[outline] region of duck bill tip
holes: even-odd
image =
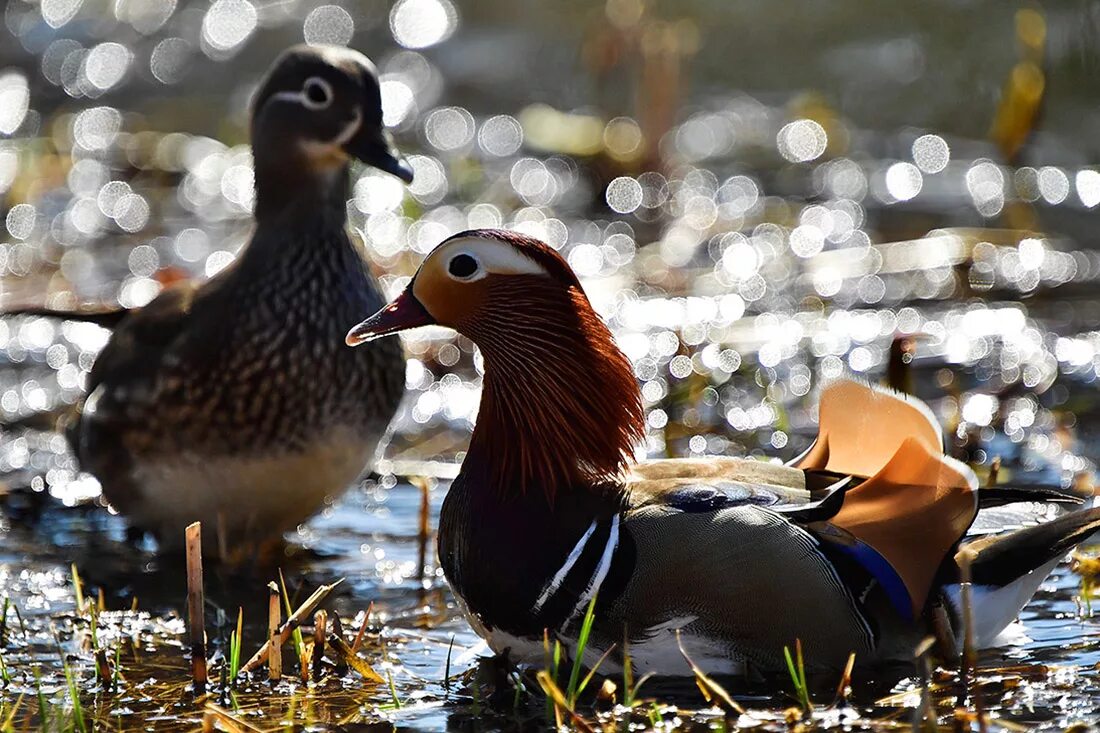
[[[431,325],[436,322],[419,301],[407,290],[392,302],[370,317],[351,328],[345,338],[345,343],[352,347],[386,336],[421,326]]]

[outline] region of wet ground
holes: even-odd
[[[347,43],[370,52],[382,72],[386,116],[417,172],[410,190],[388,176],[358,170],[349,216],[387,290],[399,290],[424,252],[454,230],[507,225],[539,236],[563,251],[634,364],[647,403],[650,455],[796,455],[813,435],[815,388],[847,371],[882,380],[894,346],[912,351],[900,379],[930,403],[951,437],[951,451],[983,472],[998,456],[1003,480],[1088,487],[1098,457],[1100,334],[1100,168],[1100,96],[1086,80],[1095,68],[1096,3],[1010,8],[990,1],[935,8],[906,3],[871,20],[858,2],[774,13],[773,3],[646,8],[625,0],[596,5],[466,7],[443,0],[403,0],[395,4],[120,3],[104,15],[78,0],[6,5],[0,68],[0,181],[5,223],[0,242],[4,304],[148,301],[167,275],[209,276],[231,261],[247,232],[252,180],[244,127],[248,92],[277,49],[303,39]],[[80,677],[84,709],[106,728],[197,729],[206,701],[241,710],[221,726],[388,724],[422,730],[544,726],[542,703],[515,696],[479,658],[478,640],[455,610],[427,543],[425,580],[419,579],[421,493],[398,477],[432,475],[432,522],[476,411],[480,373],[470,343],[429,330],[409,338],[408,395],[380,471],[293,535],[284,568],[291,596],[345,578],[328,604],[354,633],[372,603],[364,653],[393,686],[333,675],[318,685],[257,686],[198,703],[187,694],[183,636],[184,576],[180,565],[126,539],[123,521],[97,506],[98,486],[79,474],[58,435],[9,429],[0,442],[0,595],[13,603],[0,653],[12,680],[0,686],[0,699],[35,715],[37,689],[66,711],[65,664]],[[1014,642],[984,658],[983,700],[996,719],[1054,730],[1099,717],[1097,624],[1078,599],[1080,579],[1061,566],[1026,610]],[[0,411],[8,421],[73,400],[106,334],[97,327],[0,320]],[[238,606],[244,608],[246,656],[263,639],[269,575],[212,573],[207,577],[213,648],[223,655]],[[853,727],[909,722],[918,680],[856,681]],[[95,685],[87,616],[74,614],[73,563],[88,594],[104,593],[97,644],[118,651],[122,679],[116,692]],[[767,722],[780,727],[791,689],[783,681],[731,688]],[[638,724],[715,724],[713,718],[646,708]],[[706,705],[694,689],[653,691],[691,711]]]

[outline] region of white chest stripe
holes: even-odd
[[[587,605],[599,590],[609,571],[615,550],[618,544],[620,516],[616,514],[612,519],[608,539],[598,565],[575,606],[563,623],[562,627],[568,626]],[[572,550],[563,565],[545,586],[532,607],[532,614],[538,614],[545,604],[559,589],[566,576],[580,557],[597,526],[597,522],[593,521]]]
[[[581,555],[597,526],[595,519],[578,541],[568,556],[564,564],[546,584],[532,607],[532,614],[538,614],[549,599],[559,588],[565,577],[575,564]]]
[[[563,628],[568,626],[579,613],[584,609],[599,590],[610,569],[613,555],[618,543],[620,516],[617,514],[613,516],[608,540],[596,571],[585,590],[581,595],[575,607],[562,625]]]

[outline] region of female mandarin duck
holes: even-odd
[[[589,600],[597,597],[592,658],[627,636],[637,671],[690,674],[672,632],[679,629],[692,658],[711,674],[782,670],[784,647],[801,638],[811,667],[841,668],[852,651],[865,663],[908,659],[937,617],[958,626],[960,573],[955,554],[979,508],[1018,498],[1016,490],[981,492],[970,469],[944,456],[939,428],[925,407],[914,401],[844,380],[826,389],[821,397],[819,438],[794,468],[727,458],[634,462],[634,451],[644,432],[643,411],[632,368],[591,306],[568,264],[547,245],[512,232],[482,230],[456,234],[428,255],[403,295],[348,333],[350,346],[420,325],[437,324],[455,329],[480,346],[485,366],[482,402],[469,451],[444,503],[439,528],[439,553],[445,574],[474,626],[495,651],[523,662],[542,662],[544,628],[573,639]],[[986,645],[1012,620],[1066,550],[1100,526],[1100,509],[1071,513],[1043,525],[971,543],[977,640]],[[837,483],[828,491],[812,490],[824,480]]]
[[[292,528],[318,509],[327,497],[341,492],[367,467],[404,391],[405,361],[399,344],[382,344],[357,354],[343,346],[340,326],[385,303],[374,280],[346,231],[349,162],[353,157],[410,182],[412,171],[393,147],[383,127],[379,87],[374,66],[359,53],[343,48],[298,46],[287,51],[277,61],[254,97],[251,126],[256,182],[256,230],[235,263],[204,284],[179,283],[167,288],[146,307],[106,312],[61,312],[35,308],[8,312],[97,322],[114,330],[87,379],[88,396],[67,419],[66,432],[83,469],[98,477],[107,500],[139,527],[155,532],[164,547],[182,543],[185,524],[203,520],[208,544],[220,536],[243,548]],[[357,399],[348,400],[344,391],[353,384]]]

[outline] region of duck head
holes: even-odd
[[[380,89],[375,67],[365,56],[353,50],[339,47],[298,45],[289,49],[276,60],[253,100],[251,130],[259,198],[264,200],[265,188],[291,190],[295,187],[316,186],[320,182],[338,181],[346,187],[344,171],[352,158],[394,175],[408,183],[412,181],[412,169],[396,149],[383,124]]]
[[[630,362],[614,343],[611,333],[593,309],[572,269],[554,249],[531,237],[501,230],[475,230],[452,235],[427,256],[405,291],[386,307],[350,330],[346,342],[352,346],[415,327],[434,324],[452,328],[473,341],[481,351],[485,365],[482,400],[464,471],[477,470],[483,480],[505,493],[539,488],[552,498],[559,490],[591,487],[612,481],[626,469],[645,430],[640,395]]]

